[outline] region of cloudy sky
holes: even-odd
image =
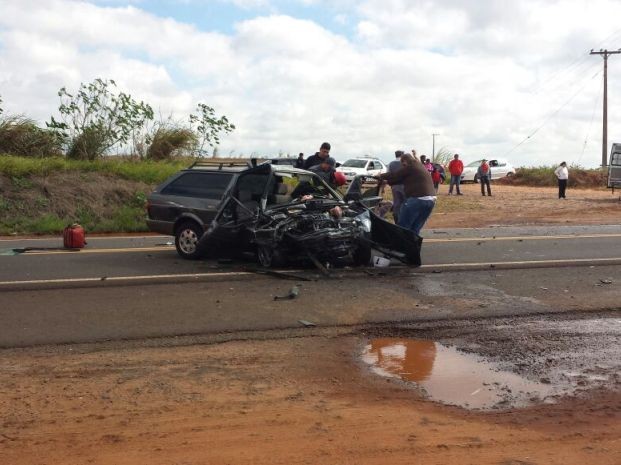
[[[432,153],[432,133],[438,133],[435,146],[460,153],[466,161],[482,156],[506,157],[516,165],[553,164],[562,160],[595,167],[601,159],[602,58],[587,55],[591,48],[621,49],[621,3],[617,0],[474,0],[331,0],[91,0],[0,0],[0,95],[6,112],[24,113],[44,123],[58,106],[56,92],[64,85],[70,90],[97,77],[114,79],[122,89],[151,103],[161,114],[185,118],[198,102],[209,103],[239,127],[222,141],[221,154],[313,153],[324,139],[332,143],[335,158],[369,154],[389,159],[394,150],[415,148],[421,153]],[[621,54],[609,59],[609,142],[621,140]]]

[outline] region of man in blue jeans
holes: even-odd
[[[435,191],[431,177],[422,163],[414,159],[412,155],[408,154],[403,154],[400,158],[401,164],[401,168],[395,172],[385,173],[379,176],[379,179],[387,181],[390,185],[399,184],[403,184],[406,198],[400,210],[399,215],[398,225],[414,232],[419,235],[422,228],[429,217],[435,205],[436,200]]]

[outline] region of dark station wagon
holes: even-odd
[[[185,258],[199,258],[197,243],[209,224],[213,221],[217,213],[224,195],[233,183],[237,175],[251,167],[251,163],[235,162],[230,163],[208,162],[197,162],[188,168],[177,173],[161,184],[148,196],[147,211],[147,224],[150,230],[166,235],[175,236],[175,244],[179,255]]]
[[[377,181],[364,176],[354,179],[345,195],[331,187],[316,173],[286,165],[223,163],[206,162],[197,164],[173,176],[157,188],[148,198],[148,226],[152,231],[175,236],[175,244],[178,252],[183,258],[195,259],[204,255],[237,256],[251,254],[262,266],[279,266],[291,263],[311,262],[318,266],[322,264],[343,265],[347,264],[362,265],[369,263],[373,250],[387,256],[399,259],[409,264],[420,265],[420,237],[375,215],[370,208],[381,200]],[[371,187],[364,182],[371,180]]]

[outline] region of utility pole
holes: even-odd
[[[601,55],[604,60],[604,80],[603,103],[603,125],[602,148],[602,167],[605,167],[607,164],[607,71],[608,55],[621,54],[621,49],[614,51],[600,49],[600,51],[595,51],[591,50],[590,55]]]
[[[435,137],[440,135],[441,134],[433,133],[432,136],[432,163],[435,163]]]

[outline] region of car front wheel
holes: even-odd
[[[203,233],[202,228],[196,223],[192,221],[188,221],[178,225],[180,226],[176,229],[175,238],[175,244],[177,252],[182,258],[189,259],[197,259],[201,257],[201,253],[198,246],[198,243]]]

